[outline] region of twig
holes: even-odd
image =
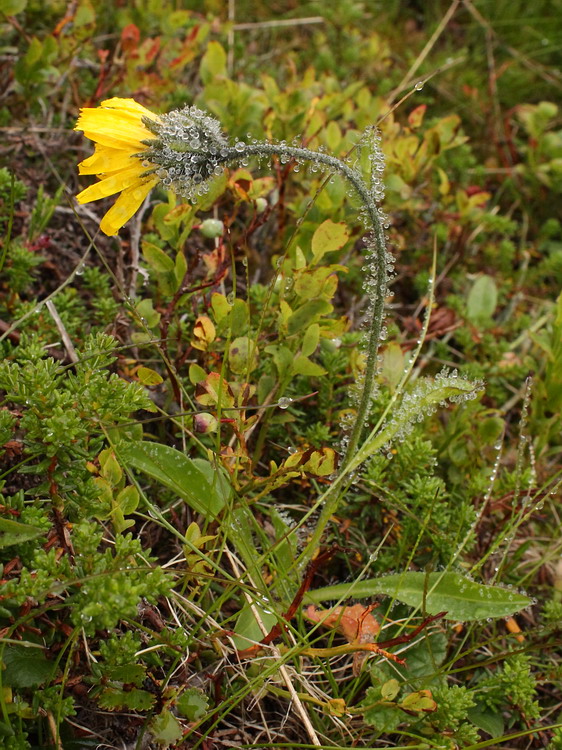
[[[60,317],[52,300],[48,300],[45,305],[51,316],[61,337],[69,358],[74,363],[78,362],[79,360],[70,338],[62,320]]]
[[[308,25],[325,23],[325,19],[319,15],[315,17],[311,17],[291,19],[283,19],[260,22],[252,22],[235,24],[233,28],[235,31],[260,29],[264,28],[287,27],[301,25]]]

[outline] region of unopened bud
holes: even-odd
[[[256,212],[259,214],[263,213],[266,209],[268,205],[268,203],[266,199],[262,197],[260,197],[255,200],[255,204]]]
[[[201,224],[199,228],[204,237],[211,238],[216,238],[222,236],[224,229],[224,225],[221,220],[213,219],[205,219]]]
[[[204,434],[216,432],[218,424],[218,420],[211,414],[202,412],[194,415],[193,420],[193,424],[194,432],[201,434]]]

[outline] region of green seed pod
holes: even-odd
[[[224,229],[224,225],[222,221],[214,219],[205,219],[201,224],[199,228],[204,237],[211,238],[216,238],[222,236]]]

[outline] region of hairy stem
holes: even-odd
[[[377,206],[369,189],[359,173],[344,162],[328,154],[303,148],[273,143],[262,142],[255,144],[238,144],[238,146],[221,149],[220,161],[230,163],[248,156],[261,156],[284,155],[303,161],[309,161],[324,165],[345,177],[359,196],[366,210],[373,234],[375,255],[374,270],[374,283],[375,295],[372,301],[371,319],[367,345],[367,360],[363,384],[357,410],[357,417],[349,437],[346,451],[340,466],[340,472],[344,472],[348,464],[356,451],[369,414],[377,366],[377,358],[384,316],[387,277],[386,272],[386,247],[383,223]]]

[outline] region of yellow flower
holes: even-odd
[[[160,181],[154,173],[155,165],[147,165],[142,155],[151,147],[142,141],[154,140],[155,136],[143,122],[143,117],[159,122],[160,118],[133,100],[114,97],[104,101],[97,108],[82,108],[75,129],[83,131],[85,136],[96,143],[94,154],[78,164],[79,174],[96,175],[100,181],[82,191],[75,198],[82,204],[97,200],[120,192],[119,198],[101,220],[100,227],[106,235],[114,235],[134,215],[153,186]]]

